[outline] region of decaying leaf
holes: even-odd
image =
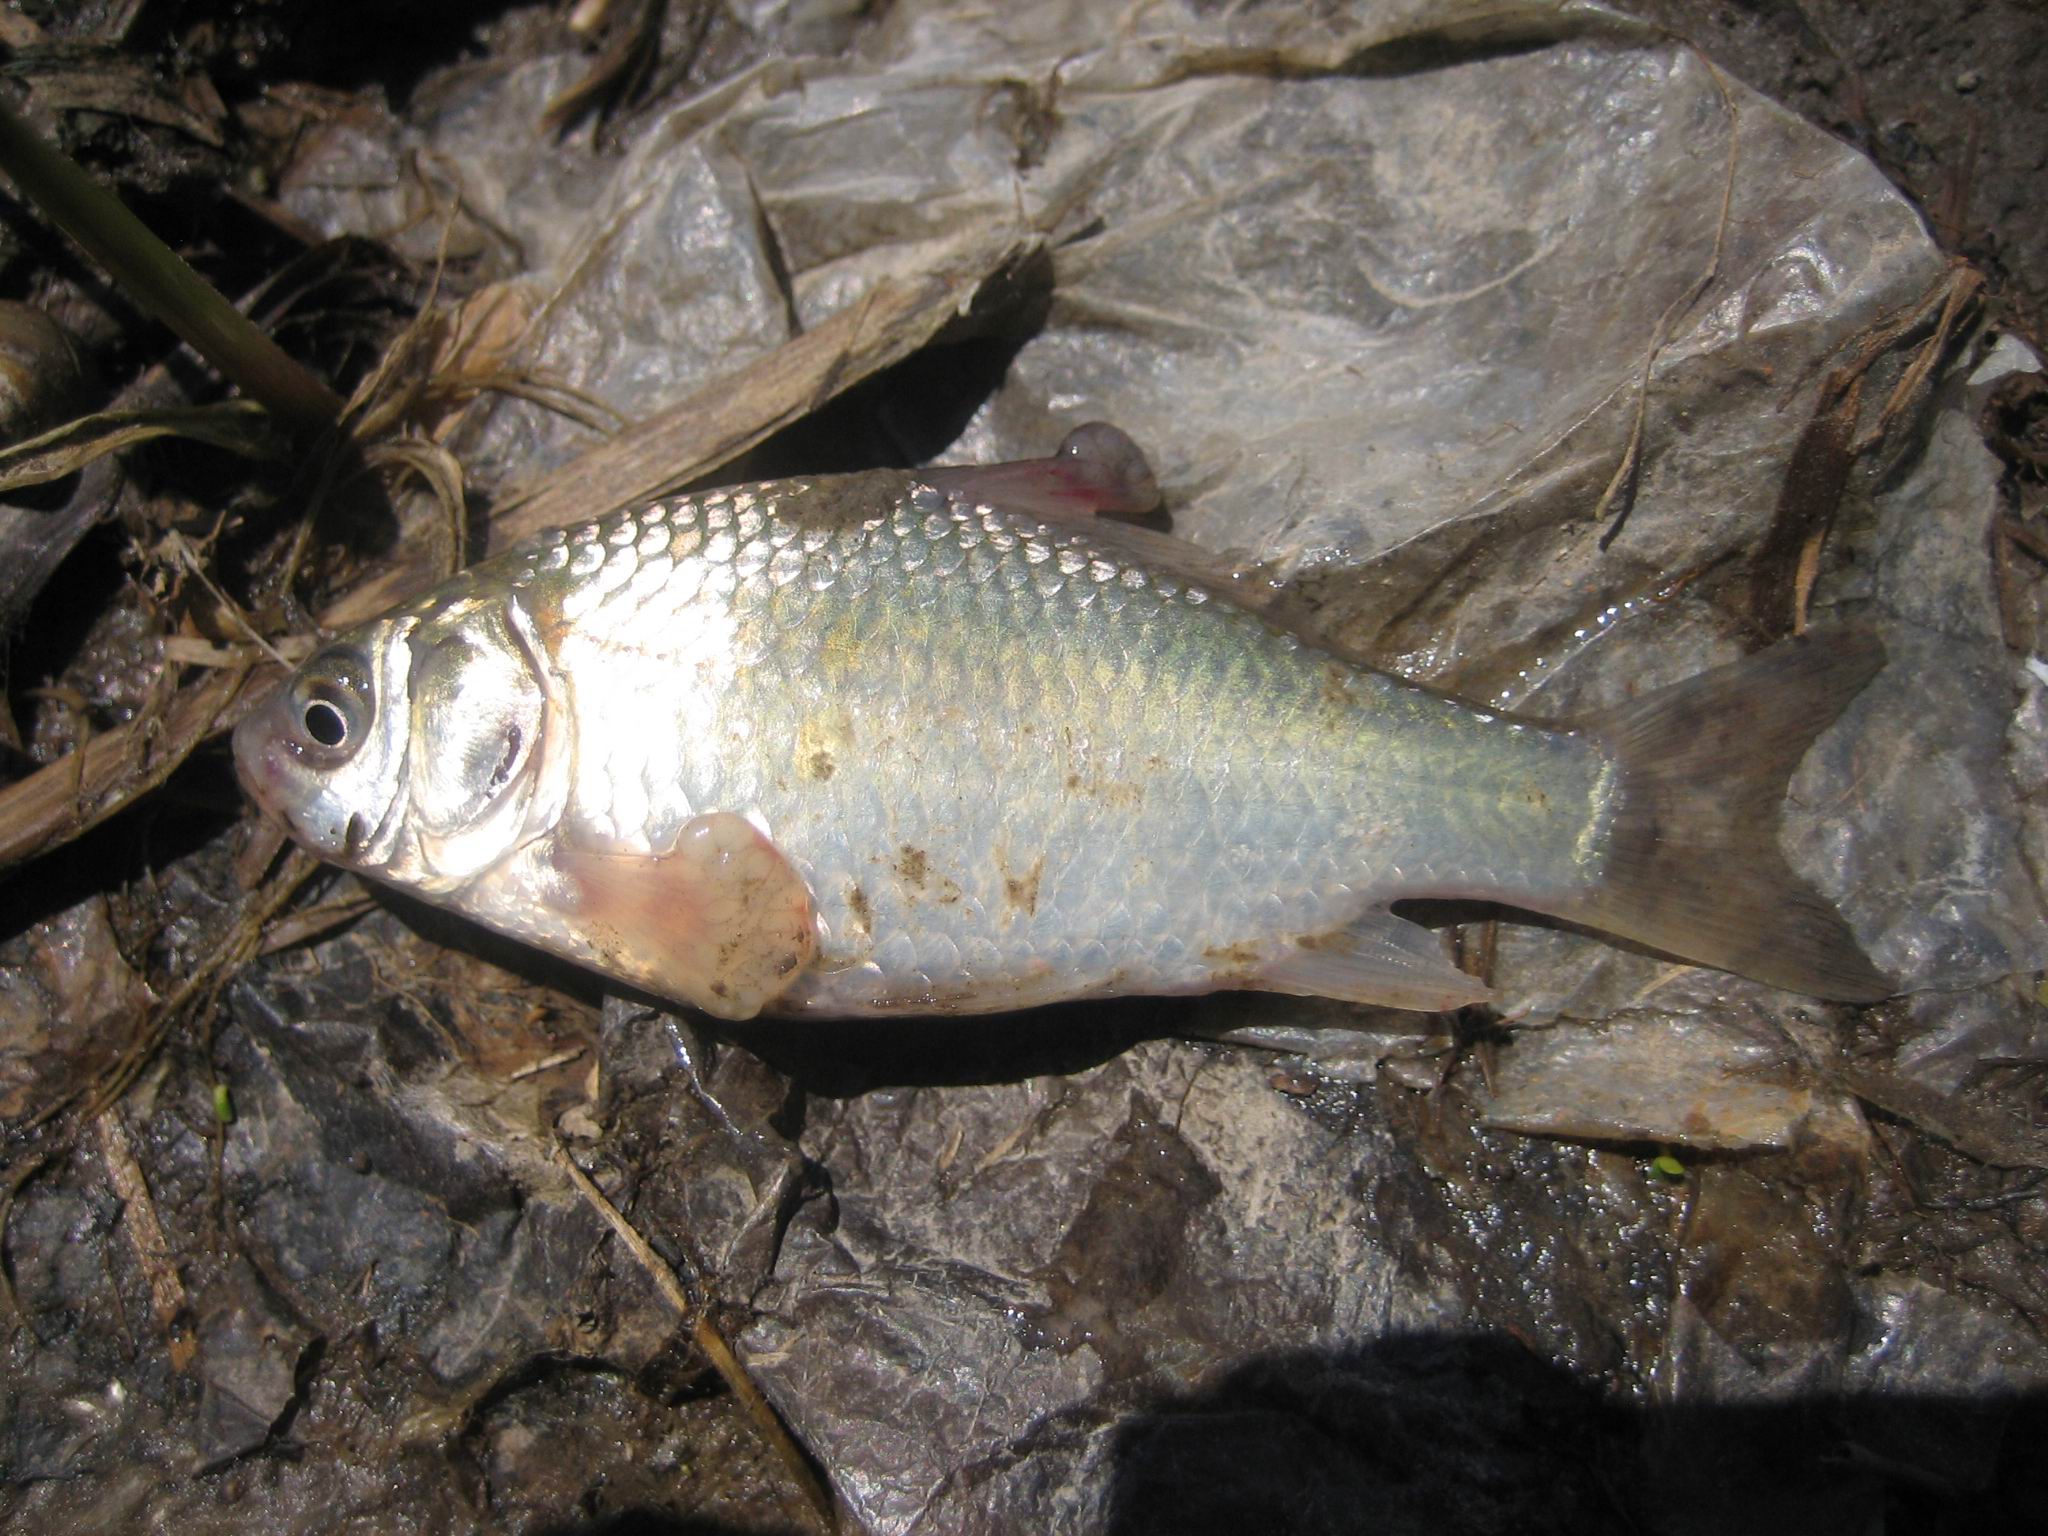
[[[153,440],[176,437],[218,447],[252,460],[278,462],[285,458],[288,444],[277,433],[269,413],[252,401],[236,399],[195,406],[107,411],[81,417],[0,451],[0,495],[65,477],[104,457]]]

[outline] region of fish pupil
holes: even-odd
[[[307,735],[319,745],[330,748],[339,747],[347,738],[348,732],[346,719],[334,705],[323,700],[313,700],[306,705],[302,718]]]

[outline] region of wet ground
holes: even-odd
[[[218,746],[200,749],[132,807],[12,872],[1,892],[0,1517],[10,1529],[792,1531],[821,1528],[805,1489],[816,1468],[890,1529],[1014,1529],[1017,1513],[1118,1532],[1286,1527],[1304,1531],[1999,1530],[2042,1516],[2048,1308],[2038,1007],[2015,991],[1967,1005],[2011,1015],[2010,1048],[1914,1078],[1888,1069],[1930,1044],[1924,998],[1800,1018],[1756,1051],[1759,1083],[1844,1104],[1768,1144],[1715,1152],[1522,1134],[1487,1123],[1502,1032],[1487,1019],[1453,1021],[1362,1082],[1292,1057],[1187,1038],[1244,1021],[1163,1003],[1055,1010],[1019,1031],[762,1029],[738,1049],[404,899],[372,895],[263,847]],[[392,45],[419,7],[106,3],[11,7],[0,30],[50,129],[340,388],[362,379],[426,293],[432,230],[395,230],[388,249],[323,244],[273,195],[316,128],[389,122],[458,63],[474,78],[562,44],[565,7],[447,6]],[[292,543],[293,468],[171,443],[95,500],[82,476],[36,493],[34,539],[62,538],[49,588],[10,610],[8,771],[14,782],[136,719],[165,722],[179,660],[241,641],[177,548],[204,544],[250,614],[283,628],[378,559],[374,508],[338,515],[299,588],[272,579]],[[1726,69],[1868,151],[1988,279],[1991,315],[2039,342],[2048,270],[2038,8],[1824,4],[1660,8]],[[205,372],[52,234],[8,205],[3,296],[45,301],[110,386],[203,394]],[[766,48],[734,8],[676,3],[592,36],[588,90],[564,114],[627,112],[733,75]],[[765,449],[759,462],[854,462],[897,433],[885,383]],[[1987,412],[2007,515],[2022,520],[2043,498],[2043,408],[2020,381]],[[705,1354],[663,1272],[739,1351],[814,1462],[793,1471]],[[894,383],[931,399],[1002,370],[1002,342]],[[1328,1274],[1273,1276],[1270,1258],[1307,1233],[1329,1254]],[[475,291],[504,257],[486,233],[451,269]],[[605,1216],[607,1202],[653,1245],[643,1256]],[[842,22],[825,6],[777,36]]]

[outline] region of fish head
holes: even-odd
[[[238,775],[249,796],[309,849],[332,861],[374,872],[370,852],[400,811],[409,733],[406,699],[410,653],[394,621],[381,620],[318,649],[235,728],[232,746]]]
[[[543,677],[527,635],[505,603],[446,603],[376,621],[317,650],[235,730],[234,753],[238,775],[251,798],[319,856],[366,874],[433,892],[448,890],[497,861],[525,836],[548,714]]]

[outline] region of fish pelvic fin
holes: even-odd
[[[1305,937],[1279,956],[1267,957],[1242,984],[1262,990],[1330,998],[1375,1006],[1431,1012],[1444,1011],[1492,1000],[1486,984],[1450,963],[1438,934],[1377,907],[1334,933]]]
[[[1873,965],[1834,906],[1790,869],[1777,844],[1779,815],[1788,780],[1811,744],[1885,664],[1885,648],[1869,629],[1853,628],[1791,640],[1580,722],[1614,751],[1621,767],[1620,793],[1596,888],[1555,913],[1676,956],[1797,992],[1839,1001],[1872,1002],[1894,994],[1896,986]]]

